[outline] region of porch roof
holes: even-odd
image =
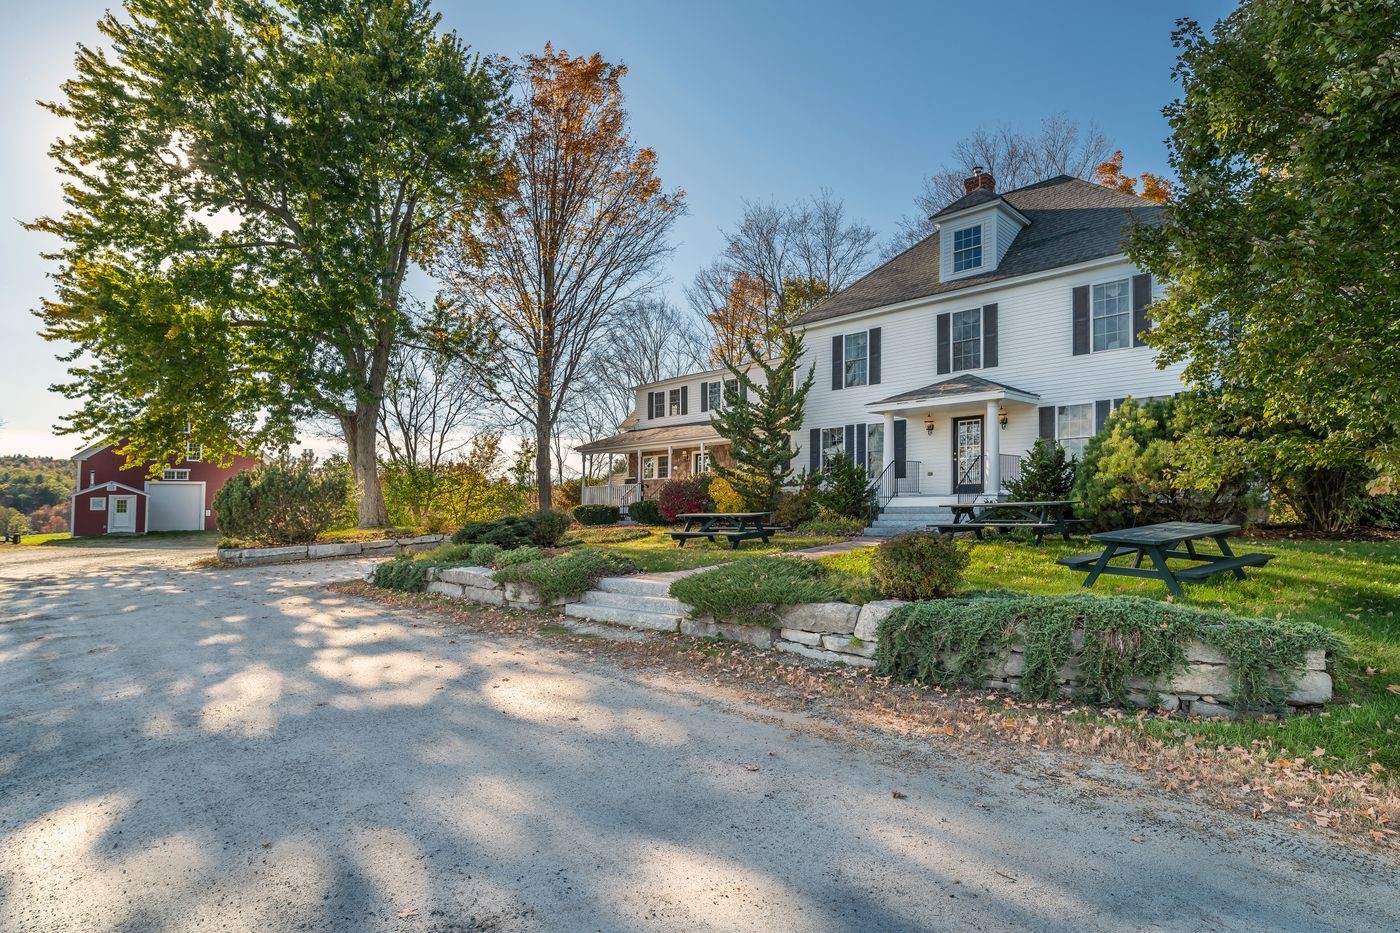
[[[580,445],[575,450],[580,453],[621,453],[639,450],[703,442],[707,444],[726,443],[708,421],[685,424],[625,431],[610,437]]]
[[[894,410],[916,404],[926,405],[951,404],[999,399],[1005,399],[1035,404],[1041,399],[1038,394],[1019,389],[972,374],[965,374],[951,377],[921,388],[907,391],[866,405],[873,410]]]

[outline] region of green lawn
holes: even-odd
[[[169,531],[165,532],[153,532],[143,535],[103,535],[74,538],[67,532],[23,537],[21,546],[72,547],[86,548],[101,547],[125,547],[138,546],[142,542],[169,540],[187,542],[193,545],[208,543],[212,547],[218,539],[217,531]]]
[[[1259,549],[1278,555],[1267,567],[1249,570],[1246,581],[1222,574],[1209,584],[1185,585],[1185,604],[1223,609],[1242,616],[1258,616],[1311,622],[1336,630],[1346,638],[1352,654],[1333,671],[1339,701],[1320,716],[1296,716],[1282,722],[1251,720],[1234,723],[1197,723],[1185,728],[1192,734],[1231,744],[1247,744],[1255,739],[1270,738],[1289,753],[1310,755],[1315,748],[1325,748],[1324,766],[1365,769],[1373,760],[1400,772],[1400,695],[1386,688],[1400,684],[1400,543],[1372,543],[1254,540],[1244,538],[1234,543],[1236,553]],[[1004,589],[1033,595],[1078,592],[1085,575],[1054,564],[1058,557],[1091,550],[1082,543],[1047,543],[1038,547],[1023,541],[990,541],[976,543],[966,577],[967,589]],[[1167,590],[1158,582],[1124,577],[1101,577],[1091,592],[1102,595],[1127,594],[1167,600]],[[865,549],[822,560],[835,568],[856,572],[868,571],[872,551]],[[1183,726],[1178,722],[1149,722],[1148,728],[1166,738]]]
[[[682,548],[678,548],[666,528],[655,528],[648,537],[630,541],[607,544],[586,544],[581,546],[629,559],[641,569],[652,572],[661,572],[709,566],[739,558],[774,554],[829,543],[834,539],[782,533],[774,535],[767,545],[757,540],[744,541],[736,551],[728,543],[691,540]]]

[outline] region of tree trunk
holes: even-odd
[[[340,419],[347,446],[348,455],[359,493],[357,511],[359,528],[374,528],[388,526],[388,519],[377,467],[377,435],[378,403],[361,403],[353,415]]]
[[[537,389],[535,426],[536,460],[536,480],[537,508],[542,511],[552,510],[552,477],[550,399],[547,389],[542,386]]]

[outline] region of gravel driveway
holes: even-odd
[[[172,545],[0,551],[0,930],[332,930],[479,931],[552,930],[1376,930],[1400,927],[1400,875],[1393,864],[1318,839],[1104,783],[1066,783],[1001,773],[937,749],[836,732],[804,719],[737,704],[720,693],[530,638],[479,635],[327,592],[320,584],[364,573],[359,560],[219,571],[191,566],[205,551]]]

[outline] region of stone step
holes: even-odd
[[[678,630],[681,620],[680,615],[644,612],[608,606],[593,605],[580,602],[569,604],[563,607],[563,612],[566,616],[604,622],[636,628],[673,632]]]
[[[602,578],[595,586],[595,590],[609,593],[669,598],[671,580],[664,578],[659,579],[644,574],[631,576]]]
[[[582,604],[658,614],[682,616],[688,614],[688,607],[680,601],[666,596],[627,594],[594,589],[585,593],[578,601]]]

